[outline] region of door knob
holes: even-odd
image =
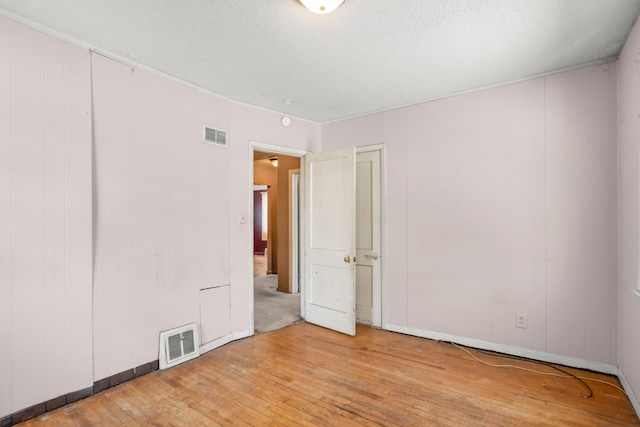
[[[373,260],[377,260],[379,256],[378,255],[378,254],[374,252],[375,253],[372,253],[371,257]]]
[[[350,263],[351,261],[351,259],[349,255],[348,255],[344,257],[344,262],[346,263]]]

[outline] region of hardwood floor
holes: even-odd
[[[260,255],[254,254],[254,277],[259,277],[267,275],[268,272],[267,267],[267,257],[263,255]]]
[[[547,425],[552,426],[639,425],[640,422],[624,392],[603,383],[585,380],[594,394],[589,398],[587,386],[576,380],[541,375],[521,370],[489,367],[474,359],[462,349],[449,344],[358,326],[355,338],[303,323],[234,342],[205,354],[199,358],[165,371],[157,371],[24,423],[29,426],[40,425],[128,425],[196,426],[201,425],[333,425],[446,426]],[[469,349],[472,354],[486,362],[512,365],[554,374],[564,374],[545,364],[503,357]],[[563,367],[574,375],[593,378],[621,386],[615,377]]]

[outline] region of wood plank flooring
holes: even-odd
[[[263,255],[260,255],[254,254],[254,277],[259,277],[267,275],[268,271],[267,266],[267,257]]]
[[[351,337],[305,323],[299,323],[286,328],[237,341],[205,354],[199,358],[165,371],[157,371],[24,423],[23,425],[79,426],[151,425],[168,426],[248,425],[395,426],[494,426],[536,425],[549,426],[640,425],[640,421],[623,392],[606,384],[584,380],[594,393],[589,398],[587,386],[576,380],[545,376],[521,370],[489,367],[475,360],[467,353],[451,344],[402,335],[358,325],[356,337]],[[470,349],[473,354],[487,362],[512,365],[554,374],[565,375],[545,364],[497,356]],[[620,385],[615,377],[563,367],[567,372]]]

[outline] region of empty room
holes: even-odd
[[[0,426],[42,425],[640,425],[640,115],[640,0],[184,0],[180,1],[0,0]],[[292,302],[285,316],[275,298]]]

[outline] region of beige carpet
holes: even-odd
[[[300,320],[300,293],[292,294],[277,291],[277,275],[268,275],[254,278],[254,328],[257,333],[262,333],[282,328]]]

